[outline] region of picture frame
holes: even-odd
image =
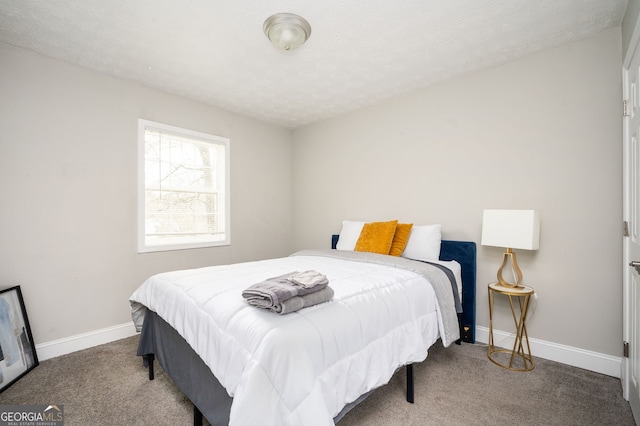
[[[20,286],[14,286],[0,291],[0,393],[7,389],[39,364],[23,298]]]

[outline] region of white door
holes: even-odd
[[[622,377],[623,395],[630,403],[636,422],[640,425],[640,86],[639,82],[640,64],[640,49],[634,49],[635,52],[625,59],[623,74],[624,78],[624,94],[627,105],[624,120],[624,147],[623,151],[624,161],[624,219],[628,224],[628,237],[624,237],[623,328],[623,340],[628,343],[628,357],[623,358],[622,369]],[[630,264],[638,262],[637,268]]]

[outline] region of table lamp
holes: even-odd
[[[503,255],[503,261],[497,273],[498,283],[503,286],[510,287],[521,287],[522,273],[517,263],[516,253],[512,249],[538,250],[539,246],[539,234],[540,226],[539,213],[534,210],[502,210],[490,209],[483,212],[482,239],[481,244],[487,246],[505,247],[506,251]],[[510,261],[514,282],[509,282],[503,278],[503,271]]]

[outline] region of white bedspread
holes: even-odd
[[[309,426],[333,425],[332,419],[348,404],[367,392],[388,382],[396,369],[403,365],[425,360],[428,348],[439,338],[442,321],[433,288],[423,276],[411,271],[374,263],[360,262],[317,256],[300,256],[164,273],[149,278],[130,296],[135,327],[141,327],[145,308],[153,310],[179,332],[208,366],[233,399],[230,417],[230,426],[274,425]],[[289,272],[316,270],[326,275],[335,293],[333,301],[284,315],[249,306],[241,296],[242,290],[257,282]],[[449,305],[441,309],[455,309]]]

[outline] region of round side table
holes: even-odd
[[[501,367],[514,371],[530,371],[534,369],[534,364],[532,358],[526,326],[526,318],[529,306],[530,297],[534,294],[533,288],[527,286],[511,287],[504,286],[497,283],[490,283],[488,287],[489,311],[489,332],[488,357],[492,362]],[[493,315],[494,297],[496,293],[504,295],[508,297],[514,322],[516,329],[516,335],[514,345],[511,350],[507,349],[496,348],[493,333]],[[500,361],[496,359],[496,353],[505,353],[510,355],[508,365],[506,361]],[[517,298],[517,304],[519,308],[519,315],[517,315],[513,300]],[[514,366],[514,359],[518,362]]]

